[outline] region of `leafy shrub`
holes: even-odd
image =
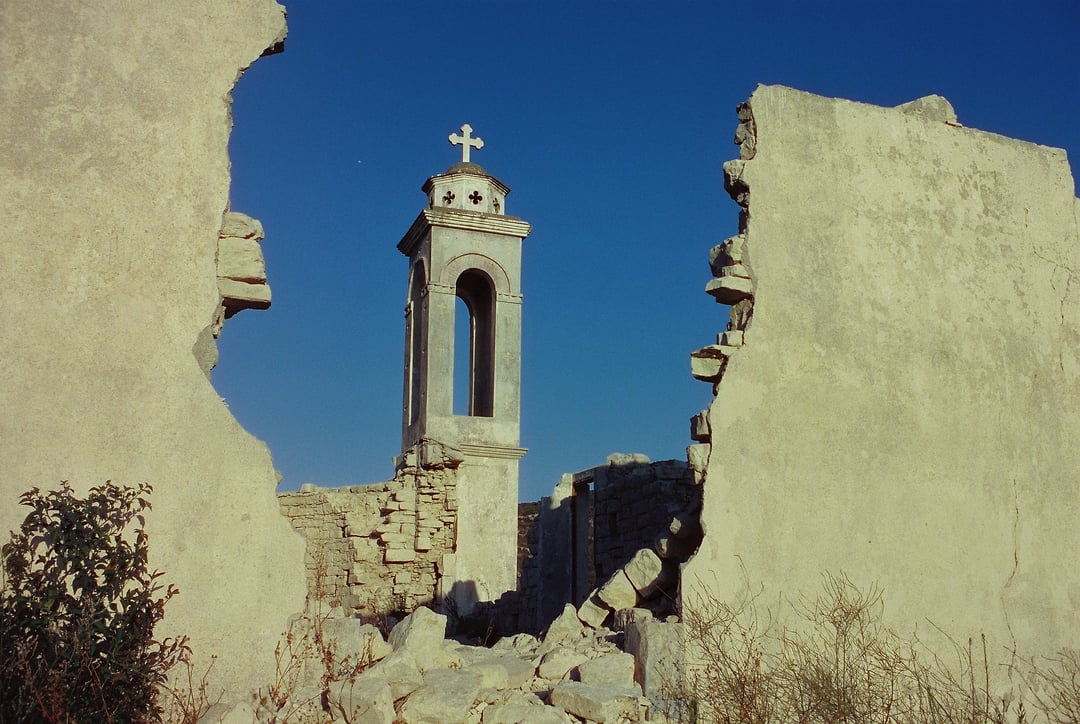
[[[0,721],[96,722],[101,721],[140,722],[159,718],[158,687],[165,682],[167,671],[189,654],[186,639],[154,640],[153,629],[163,616],[165,605],[179,590],[160,584],[161,571],[148,571],[144,511],[151,507],[147,499],[153,488],[144,482],[136,490],[108,482],[91,490],[85,499],[78,498],[65,480],[59,490],[43,492],[35,488],[20,496],[20,503],[32,510],[2,550],[4,580],[0,592]],[[133,535],[124,531],[134,521],[138,522]]]

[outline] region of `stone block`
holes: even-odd
[[[648,704],[634,688],[588,684],[580,682],[561,682],[552,689],[550,698],[552,706],[557,706],[569,713],[592,722],[637,722],[646,721],[648,714]]]
[[[708,411],[704,410],[690,418],[690,440],[697,442],[707,442],[712,440],[712,434],[708,428]]]
[[[598,590],[596,596],[609,608],[614,611],[625,608],[632,608],[637,603],[638,593],[624,571],[620,569],[613,574]]]
[[[585,629],[578,617],[577,612],[572,604],[566,604],[561,614],[552,622],[544,636],[544,642],[540,653],[544,653],[557,645],[578,642],[585,634]]]
[[[698,444],[689,446],[686,448],[688,465],[695,474],[695,481],[697,481],[697,473],[704,474],[707,469],[711,450],[711,444]]]
[[[393,650],[390,644],[385,641],[380,631],[374,625],[366,624],[355,618],[330,618],[321,623],[324,642],[333,646],[338,661],[368,661],[373,662],[383,659]]]
[[[539,644],[538,639],[530,634],[525,633],[521,633],[501,638],[492,647],[492,651],[511,651],[519,655],[529,655],[536,651]]]
[[[426,655],[429,659],[437,648],[441,648],[445,638],[447,619],[445,615],[437,613],[426,607],[420,607],[407,616],[390,631],[389,642],[395,651],[406,647],[422,661]]]
[[[359,675],[356,680],[371,677],[375,677],[384,680],[390,685],[392,700],[397,701],[409,695],[423,684],[423,675],[416,657],[407,648],[396,651]]]
[[[654,551],[647,549],[640,549],[622,570],[640,598],[648,598],[656,592],[661,582],[662,574],[662,562]],[[612,607],[617,610],[624,608],[631,608],[633,604],[626,606]]]
[[[515,702],[495,703],[483,709],[481,720],[482,724],[571,724],[575,721],[560,709],[544,705],[537,699],[535,703],[525,703]]]
[[[399,719],[407,722],[425,722],[455,724],[466,721],[468,714],[481,690],[481,677],[477,674],[469,671],[449,669],[437,669],[424,674],[422,686],[409,695],[399,712]]]
[[[662,622],[650,618],[634,622],[626,628],[624,648],[628,654],[633,656],[635,661],[635,680],[650,699],[658,698],[673,686],[683,657],[685,635],[682,623],[676,621],[670,622]]]
[[[474,672],[481,676],[483,688],[488,689],[502,690],[519,688],[532,679],[536,672],[536,665],[532,662],[511,654],[492,654],[463,665],[463,670]]]
[[[384,563],[402,563],[413,562],[416,558],[416,551],[411,548],[405,548],[396,547],[392,548],[387,548],[385,552]]]
[[[728,359],[738,348],[721,345],[709,345],[691,353],[691,374],[697,379],[704,381],[717,381],[721,378]]]
[[[713,275],[717,277],[722,276],[722,269],[736,264],[740,264],[744,261],[745,245],[745,235],[738,235],[729,238],[720,244],[713,247],[709,254],[709,264]]]
[[[723,267],[719,276],[722,277],[739,277],[745,279],[751,279],[750,271],[744,264],[735,264],[734,265]]]
[[[376,724],[393,724],[395,717],[394,701],[390,684],[387,680],[374,676],[365,677],[361,675],[353,680],[334,682],[330,685],[329,698],[332,711],[341,715],[346,721]]]
[[[747,278],[735,276],[725,276],[710,280],[707,284],[705,289],[706,293],[714,297],[718,303],[732,305],[744,300],[753,299],[753,281]]]
[[[219,277],[240,281],[264,285],[267,280],[264,258],[258,242],[253,239],[230,238],[219,239],[217,262],[217,273]]]
[[[745,330],[728,330],[719,335],[718,343],[722,345],[734,347],[742,347],[745,341]]]
[[[224,214],[222,226],[219,232],[219,237],[224,238],[231,237],[241,239],[253,239],[260,240],[265,238],[263,226],[259,220],[241,212],[229,211]]]
[[[232,309],[250,308],[257,309],[266,309],[270,307],[272,299],[270,287],[262,283],[252,283],[225,278],[218,278],[218,291],[226,301],[226,305]]]
[[[555,648],[542,656],[536,670],[538,677],[552,681],[557,681],[567,678],[570,671],[589,659],[584,653],[565,646]]]
[[[637,689],[638,685],[635,681],[635,659],[633,655],[622,652],[613,652],[590,659],[578,665],[576,680],[589,684],[611,685],[626,688]]]
[[[725,189],[734,201],[745,208],[749,205],[749,187],[743,178],[747,161],[740,159],[728,161],[723,164],[724,182]]]
[[[577,610],[578,618],[585,624],[594,629],[600,628],[611,613],[611,609],[599,599],[594,591],[583,603]]]

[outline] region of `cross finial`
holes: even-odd
[[[466,163],[470,162],[470,154],[471,148],[481,149],[484,145],[483,139],[477,137],[473,138],[471,134],[473,130],[471,126],[466,123],[461,126],[461,135],[454,133],[449,135],[449,140],[452,145],[462,145],[462,162]]]

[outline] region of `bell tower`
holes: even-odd
[[[484,147],[466,123],[459,134],[449,134],[450,143],[461,146],[462,160],[423,184],[428,203],[396,247],[410,260],[406,308],[402,440],[403,454],[424,438],[451,445],[466,454],[457,480],[458,526],[455,559],[443,575],[444,592],[454,597],[460,610],[468,611],[476,601],[493,600],[516,585],[518,462],[527,450],[520,447],[521,289],[521,244],[531,230],[529,223],[505,214],[509,188],[470,160],[471,150]],[[455,372],[455,364],[468,366]]]

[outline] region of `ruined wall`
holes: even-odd
[[[534,525],[520,576],[521,621],[524,628],[544,629],[570,603],[579,606],[614,576],[620,576],[622,570],[644,550],[656,554],[649,559],[658,567],[653,573],[658,578],[663,564],[665,591],[677,567],[696,547],[696,514],[700,504],[700,486],[685,462],[670,460],[651,463],[645,455],[612,454],[604,465],[563,476],[552,495],[540,501],[539,519],[522,521]],[[592,625],[600,625],[611,607],[610,602],[598,604],[604,611],[594,610]],[[630,590],[623,590],[630,605],[645,604],[645,597],[639,598]],[[661,593],[659,584],[648,594]]]
[[[1012,647],[1027,655],[1080,644],[1075,615],[1080,608],[1080,582],[1072,573],[1080,564],[1080,376],[1080,287],[1073,278],[1080,265],[1078,206],[1065,152],[961,127],[944,99],[930,97],[894,110],[815,96],[781,87],[759,87],[740,112],[741,159],[725,164],[726,188],[745,209],[739,235],[713,251],[710,294],[734,307],[728,334],[693,356],[694,375],[718,384],[708,414],[708,453],[702,521],[707,532],[699,554],[685,567],[683,584],[732,601],[763,584],[768,596],[817,594],[823,572],[844,573],[864,589],[876,581],[884,590],[887,622],[902,633],[933,634],[931,622],[962,642],[985,631],[992,655]]]
[[[454,449],[424,440],[402,457],[395,480],[374,485],[328,488],[305,484],[300,491],[280,494],[281,510],[307,541],[305,558],[309,596],[366,619],[376,619],[389,614],[407,613],[446,594],[439,587],[455,553],[458,526],[457,469],[463,459]]]
[[[15,505],[18,494],[32,486],[49,488],[66,479],[82,490],[109,479],[129,485],[148,480],[154,487],[148,527],[152,566],[162,568],[182,592],[170,602],[159,635],[189,634],[201,673],[211,654],[218,654],[211,683],[238,692],[268,683],[274,672],[273,648],[290,615],[303,607],[302,542],[280,514],[274,493],[277,479],[267,447],[239,427],[203,371],[216,360],[212,332],[223,308],[218,276],[259,286],[249,273],[217,268],[219,236],[240,253],[258,229],[222,229],[229,202],[229,94],[242,69],[284,38],[284,9],[271,0],[240,0],[226,4],[207,0],[99,6],[65,0],[44,4],[30,0],[11,0],[0,4],[0,203],[2,209],[0,287],[0,536],[18,525],[26,512]]]

